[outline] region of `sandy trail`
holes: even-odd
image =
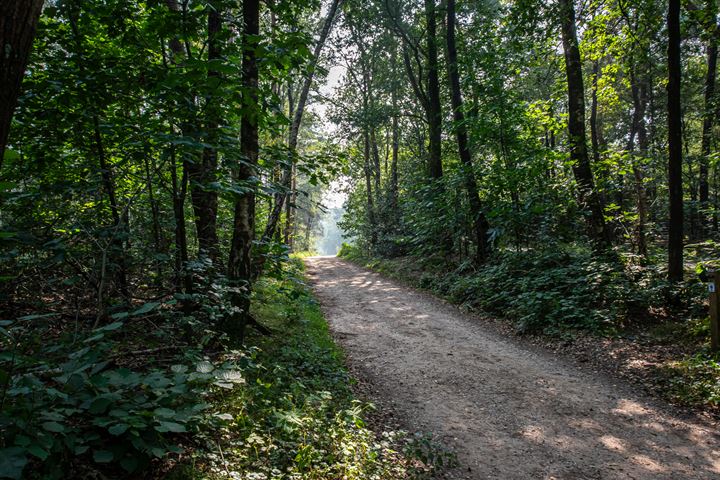
[[[482,322],[442,302],[335,257],[307,258],[309,276],[334,334],[346,352],[352,368],[374,387],[379,404],[392,404],[408,429],[432,432],[455,450],[463,467],[457,478],[495,479],[720,479],[720,435],[711,426],[674,417],[668,410],[615,380],[585,371],[568,361],[527,347],[484,328]]]

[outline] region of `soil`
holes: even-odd
[[[461,467],[447,473],[447,478],[492,479],[720,479],[720,434],[710,421],[680,414],[673,407],[649,396],[625,380],[587,367],[572,357],[559,356],[546,349],[502,334],[479,317],[468,315],[441,300],[399,284],[334,256],[307,258],[308,273],[333,334],[346,353],[350,367],[380,411],[391,411],[405,430],[430,432],[456,453]]]

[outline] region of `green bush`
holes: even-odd
[[[29,470],[46,478],[61,478],[76,458],[94,464],[98,470],[113,470],[119,467],[129,474],[147,467],[153,459],[181,452],[182,433],[195,433],[202,427],[208,428],[221,420],[211,415],[208,402],[217,390],[232,389],[244,381],[240,372],[230,364],[217,366],[202,357],[199,348],[184,348],[181,356],[163,358],[179,362],[165,367],[149,364],[147,355],[156,349],[146,349],[136,352],[123,350],[123,341],[129,328],[125,321],[116,321],[83,334],[54,337],[55,325],[50,316],[34,315],[1,323],[2,351],[0,355],[0,393],[2,400],[0,415],[0,471],[3,477],[19,478]],[[153,309],[158,304],[147,304],[133,312],[135,319]],[[162,329],[166,340],[172,341],[172,332]]]
[[[669,396],[674,400],[686,404],[700,404],[716,407],[720,406],[720,355],[703,352],[689,357],[681,361],[671,363],[665,367],[665,371],[669,379]]]

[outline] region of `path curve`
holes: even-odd
[[[433,432],[456,451],[465,472],[459,478],[486,479],[720,479],[720,435],[710,426],[677,418],[630,388],[608,378],[583,371],[567,360],[530,349],[483,327],[482,322],[441,301],[335,257],[314,257],[306,259],[309,277],[336,339],[343,347],[354,370],[373,386],[381,402],[391,402],[410,429]]]

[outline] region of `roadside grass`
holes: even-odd
[[[319,305],[303,281],[301,260],[291,260],[290,273],[282,280],[263,278],[257,285],[254,302],[254,315],[274,332],[270,336],[250,335],[247,350],[231,353],[241,365],[246,382],[243,388],[230,394],[217,407],[219,415],[228,420],[224,426],[206,439],[204,448],[197,451],[194,459],[177,468],[176,478],[297,479],[374,479],[381,480],[428,478],[437,470],[453,463],[452,456],[425,438],[411,438],[404,432],[373,432],[366,424],[365,418],[372,406],[355,398],[351,388],[353,381],[345,367],[343,355],[332,339]]]
[[[664,359],[655,374],[662,385],[661,395],[675,403],[704,408],[720,408],[720,356],[709,353],[709,323],[704,297],[705,286],[696,278],[674,286],[664,280],[662,273],[646,268],[631,268],[615,260],[596,260],[580,250],[512,253],[502,253],[481,269],[449,264],[444,259],[407,256],[392,258],[376,258],[369,256],[356,247],[344,244],[339,256],[417,288],[425,289],[455,304],[507,320],[519,334],[531,334],[569,341],[580,333],[612,338],[639,339],[646,343],[676,346],[675,353]]]

